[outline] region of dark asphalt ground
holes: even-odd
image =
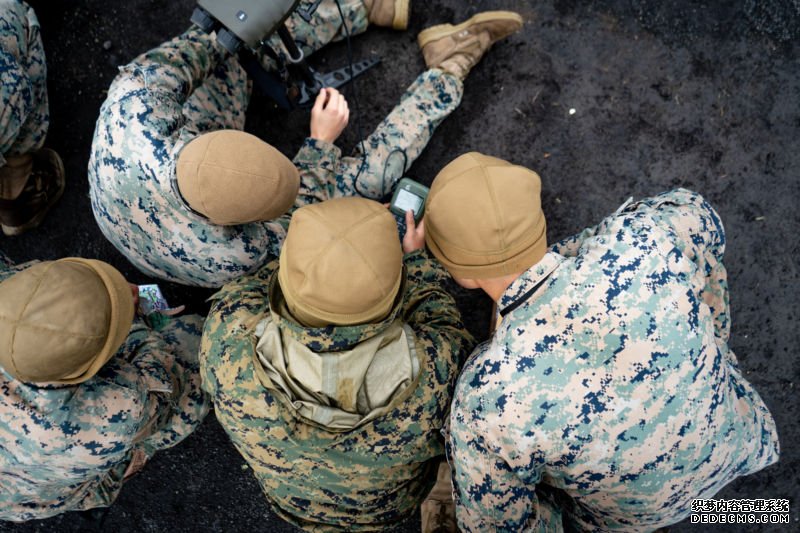
[[[796,0],[754,0],[703,2],[684,0],[479,1],[434,0],[413,3],[411,28],[405,33],[375,28],[353,40],[356,59],[378,53],[385,61],[358,84],[363,133],[370,132],[424,66],[414,38],[427,25],[460,20],[485,9],[516,9],[527,20],[523,31],[495,47],[467,80],[464,102],[440,129],[409,175],[428,184],[444,164],[464,151],[477,150],[536,169],[543,178],[543,205],[548,218],[548,236],[551,242],[595,223],[629,197],[651,195],[680,185],[700,192],[719,210],[728,231],[727,258],[733,319],[731,343],[747,376],[761,394],[776,419],[783,447],[781,463],[729,485],[718,498],[789,498],[791,525],[773,527],[676,525],[671,531],[800,531],[800,455],[798,451],[800,368],[798,361],[798,206],[800,202],[800,46],[800,2]],[[106,259],[137,283],[148,282],[101,236],[90,210],[86,172],[95,117],[118,66],[187,28],[192,0],[32,1],[41,21],[48,62],[51,123],[48,145],[61,153],[69,176],[66,194],[39,229],[14,239],[0,237],[0,247],[17,262],[73,255]],[[120,532],[289,531],[293,529],[269,513],[253,477],[211,414],[197,433],[175,448],[157,455],[140,475],[129,482],[107,516],[102,530]],[[308,112],[283,113],[261,98],[253,98],[247,127],[292,157],[308,130]],[[94,525],[79,514],[69,513],[55,518],[21,525],[0,524],[0,531],[81,531]],[[484,339],[488,333],[488,299],[460,290],[459,303],[474,334]],[[203,313],[209,291],[167,285],[169,300]],[[322,70],[345,65],[345,46],[337,43],[313,59]],[[358,139],[353,125],[339,142],[350,150]],[[402,532],[419,530],[416,515],[399,527]]]

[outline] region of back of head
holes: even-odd
[[[238,130],[222,130],[203,134],[190,142],[180,152],[176,168],[177,183],[180,194],[191,209],[206,217],[213,223],[219,225],[235,225],[269,220],[282,215],[293,205],[299,189],[299,174],[294,164],[276,149],[253,135]]]
[[[433,182],[426,204],[425,222],[426,228],[426,243],[433,253],[454,277],[475,279],[490,279],[525,271],[540,260],[546,252],[546,223],[540,201],[541,181],[535,172],[500,159],[473,152],[458,157],[442,169]]]
[[[294,317],[306,326],[351,325],[375,322],[387,316],[392,309],[402,281],[402,253],[394,220],[387,209],[377,202],[361,198],[339,198],[301,208],[294,213],[281,251],[278,278],[287,306]]]
[[[116,269],[100,261],[75,258],[67,258],[56,261],[39,263],[0,283],[0,366],[17,379],[24,382],[58,382],[66,384],[80,383],[93,377],[114,354],[127,337],[134,317],[133,297],[127,281]]]

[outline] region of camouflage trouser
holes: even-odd
[[[341,158],[337,179],[337,196],[353,195],[353,190],[360,195],[379,200],[392,191],[394,185],[425,148],[436,128],[460,103],[463,92],[463,83],[454,76],[437,69],[431,69],[422,73],[405,92],[400,102],[378,126],[374,132],[360,143],[352,156]]]
[[[148,436],[142,443],[142,447],[147,455],[151,456],[159,450],[174,446],[185,438],[198,427],[208,411],[208,401],[203,397],[199,372],[199,360],[198,356],[204,321],[204,317],[197,315],[186,315],[170,319],[158,333],[170,352],[184,371],[187,382],[182,384],[182,392],[174,401],[173,409],[164,410],[163,416],[157,421],[157,426],[161,428]]]
[[[201,389],[198,353],[205,318],[197,315],[185,315],[169,319],[163,328],[158,331],[158,335],[166,345],[165,353],[174,357],[178,366],[173,374],[187,380],[180,384],[180,394],[174,399],[170,408],[158,407],[161,412],[152,418],[149,427],[158,428],[151,432],[136,446],[132,450],[132,456],[124,471],[123,480],[127,479],[141,470],[152,456],[160,450],[172,447],[179,443],[198,427],[207,413],[210,405]],[[168,365],[168,357],[162,359],[163,364]]]
[[[29,153],[42,147],[46,135],[49,119],[46,86],[46,74],[45,57],[40,34],[39,24],[33,9],[23,2],[16,0],[0,0],[0,168],[6,164],[5,156]]]
[[[378,200],[391,193],[395,185],[426,146],[436,128],[460,103],[463,92],[463,83],[454,76],[437,69],[430,69],[419,76],[406,91],[400,102],[378,126],[375,131],[357,146],[352,156],[341,158],[337,178],[337,190],[335,196],[350,196],[356,194]],[[404,217],[394,215],[401,241],[406,231]]]

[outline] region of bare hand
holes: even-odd
[[[311,113],[310,134],[311,138],[332,143],[337,139],[347,125],[349,120],[349,108],[344,96],[335,89],[331,88],[323,88],[317,97]]]
[[[405,220],[407,228],[403,240],[402,245],[404,253],[410,253],[425,247],[425,240],[424,219],[420,222],[419,226],[416,226],[413,211],[407,210],[405,216]]]

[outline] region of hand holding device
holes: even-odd
[[[310,137],[316,139],[332,143],[337,139],[347,125],[349,120],[349,108],[347,102],[342,94],[334,88],[322,88],[317,97],[311,113]]]
[[[424,219],[417,225],[416,225],[413,212],[410,210],[406,212],[406,232],[403,238],[402,244],[403,252],[407,254],[423,248],[425,247],[425,240]]]

